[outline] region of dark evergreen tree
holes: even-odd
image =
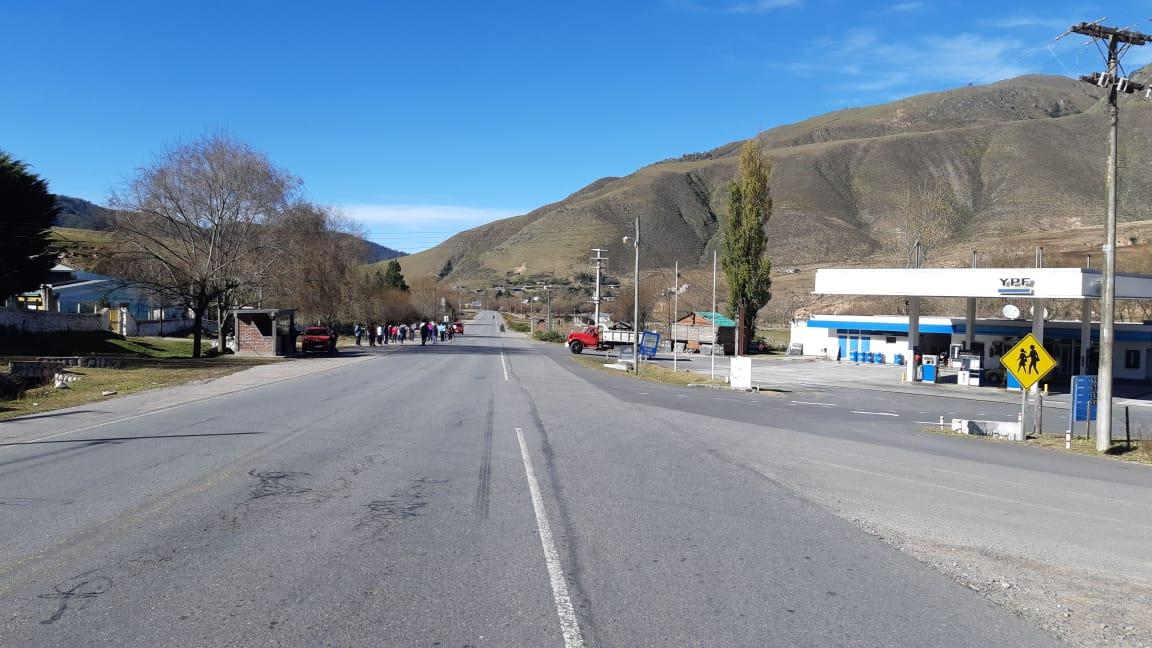
[[[44,180],[28,170],[27,165],[0,150],[0,302],[14,294],[38,288],[56,262],[56,254],[49,251],[49,232],[58,214],[58,207]]]
[[[409,288],[405,281],[400,264],[397,260],[394,259],[389,261],[384,275],[383,282],[385,287],[391,289],[396,289],[408,292]]]

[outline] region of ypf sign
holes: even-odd
[[[1027,277],[1001,277],[999,280],[1001,284],[998,289],[998,294],[1007,296],[1018,295],[1030,295],[1034,294],[1035,281],[1031,278]]]

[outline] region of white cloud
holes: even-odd
[[[527,210],[484,208],[450,205],[395,204],[346,204],[336,207],[340,212],[361,225],[368,239],[381,245],[411,253],[421,251],[435,246],[457,233],[497,220],[526,213]]]
[[[900,12],[914,11],[925,7],[925,2],[915,1],[910,2],[905,2],[893,4],[886,7],[887,11]]]
[[[824,50],[825,56],[819,61],[800,64],[785,64],[774,66],[801,76],[815,77],[820,76],[836,82],[838,87],[864,93],[898,90],[902,88],[945,87],[969,83],[985,83],[1026,74],[1030,70],[1022,59],[1033,51],[1024,49],[1019,40],[968,33],[946,36],[928,34],[912,39],[887,39],[871,29],[858,29],[847,33],[839,39],[823,39],[816,45]]]
[[[509,209],[480,208],[461,206],[437,205],[385,204],[380,205],[366,204],[340,205],[341,210],[350,217],[368,226],[389,225],[408,227],[421,224],[466,224],[470,227],[527,212]]]
[[[728,0],[718,3],[707,0],[670,0],[669,5],[681,10],[700,12],[715,12],[733,14],[754,14],[767,13],[778,9],[802,5],[805,0],[746,0],[735,2]]]
[[[1080,21],[1050,16],[1030,16],[1020,15],[993,20],[989,23],[994,27],[1005,29],[1015,29],[1033,27],[1038,27],[1053,31],[1053,37]]]
[[[723,10],[725,13],[744,14],[756,14],[770,12],[778,9],[797,5],[801,4],[801,0],[754,0],[746,2],[740,2],[729,6]]]

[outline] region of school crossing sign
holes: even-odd
[[[1013,375],[1024,390],[1028,390],[1057,366],[1056,360],[1044,349],[1042,344],[1030,333],[1001,357],[1001,363],[1009,373]]]

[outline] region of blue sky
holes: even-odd
[[[7,0],[0,4],[0,35],[6,51],[0,119],[0,146],[41,172],[55,191],[103,203],[111,191],[163,149],[219,129],[247,142],[302,179],[310,199],[338,207],[362,223],[371,240],[408,251],[424,249],[462,229],[559,200],[601,176],[627,174],[648,163],[746,138],[763,129],[837,109],[1030,73],[1079,74],[1101,69],[1099,54],[1079,36],[1053,40],[1073,22],[1108,17],[1107,23],[1152,32],[1152,2],[1114,2],[1108,5],[1034,1],[662,0],[593,2],[258,2],[122,2]],[[1152,45],[1129,56],[1130,68],[1152,61]]]

